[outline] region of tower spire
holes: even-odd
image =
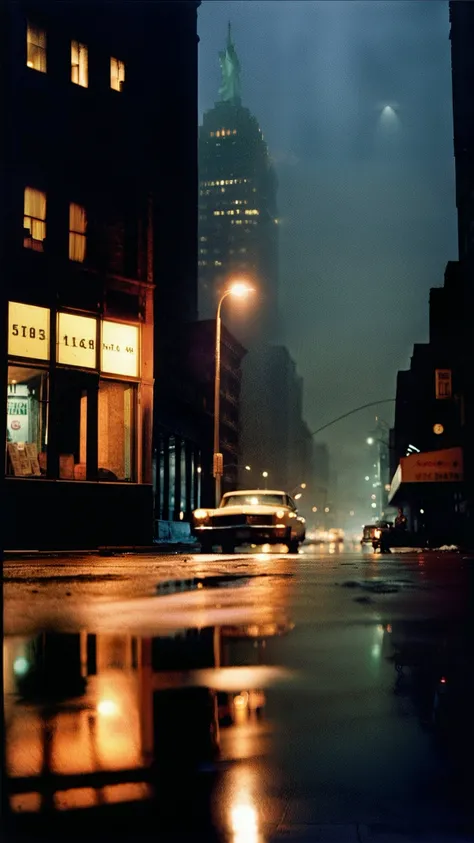
[[[222,81],[219,91],[220,100],[235,103],[240,102],[241,85],[240,80],[240,63],[232,40],[231,23],[229,20],[226,48],[219,53],[219,61],[221,69]]]

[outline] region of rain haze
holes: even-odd
[[[223,48],[229,19],[242,68],[242,99],[258,119],[276,166],[279,181],[280,247],[280,307],[285,341],[303,377],[305,416],[311,431],[359,405],[395,397],[396,371],[408,367],[413,344],[427,341],[429,287],[442,285],[446,261],[457,258],[452,130],[448,2],[410,0],[305,2],[229,0],[204,1],[199,11],[200,59],[200,116],[217,101],[220,78],[218,52]],[[366,441],[377,414],[391,425],[394,404],[387,403],[348,418],[316,438],[329,444],[333,469],[337,472],[339,505],[370,513],[363,481],[372,460]]]

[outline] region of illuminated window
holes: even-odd
[[[110,480],[133,481],[135,477],[134,466],[134,431],[135,389],[132,385],[101,379],[99,383],[98,453],[99,480]]]
[[[73,83],[83,87],[88,87],[88,47],[76,41],[71,41],[71,80]]]
[[[27,66],[41,72],[46,73],[46,31],[38,27],[34,26],[28,22],[27,27]]]
[[[39,251],[43,251],[43,242],[46,237],[46,193],[30,187],[26,187],[24,194],[24,247]]]
[[[121,92],[123,90],[123,86],[125,79],[125,65],[123,61],[117,59],[112,57],[110,61],[110,83],[111,89]]]
[[[46,463],[48,408],[48,374],[44,370],[15,366],[8,367],[7,418],[7,449],[6,474],[25,477],[38,477],[46,474]]]
[[[85,208],[75,203],[70,203],[69,216],[69,259],[78,262],[84,262],[86,251],[86,230],[87,224]]]

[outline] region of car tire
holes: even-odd
[[[299,541],[297,540],[290,540],[288,543],[288,549],[289,553],[298,553],[299,547]]]

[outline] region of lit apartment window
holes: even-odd
[[[24,246],[38,251],[43,251],[43,242],[46,237],[46,194],[43,192],[30,187],[26,187],[24,195]]]
[[[85,208],[75,203],[70,203],[69,222],[69,259],[78,262],[84,262],[86,251],[86,230],[87,224]]]
[[[79,85],[83,87],[88,87],[88,50],[87,46],[76,41],[71,41],[71,81],[75,84]]]
[[[110,85],[112,89],[118,91],[122,91],[125,78],[125,66],[124,62],[112,57],[110,61]]]
[[[29,23],[27,25],[27,66],[41,72],[46,73],[46,31]]]

